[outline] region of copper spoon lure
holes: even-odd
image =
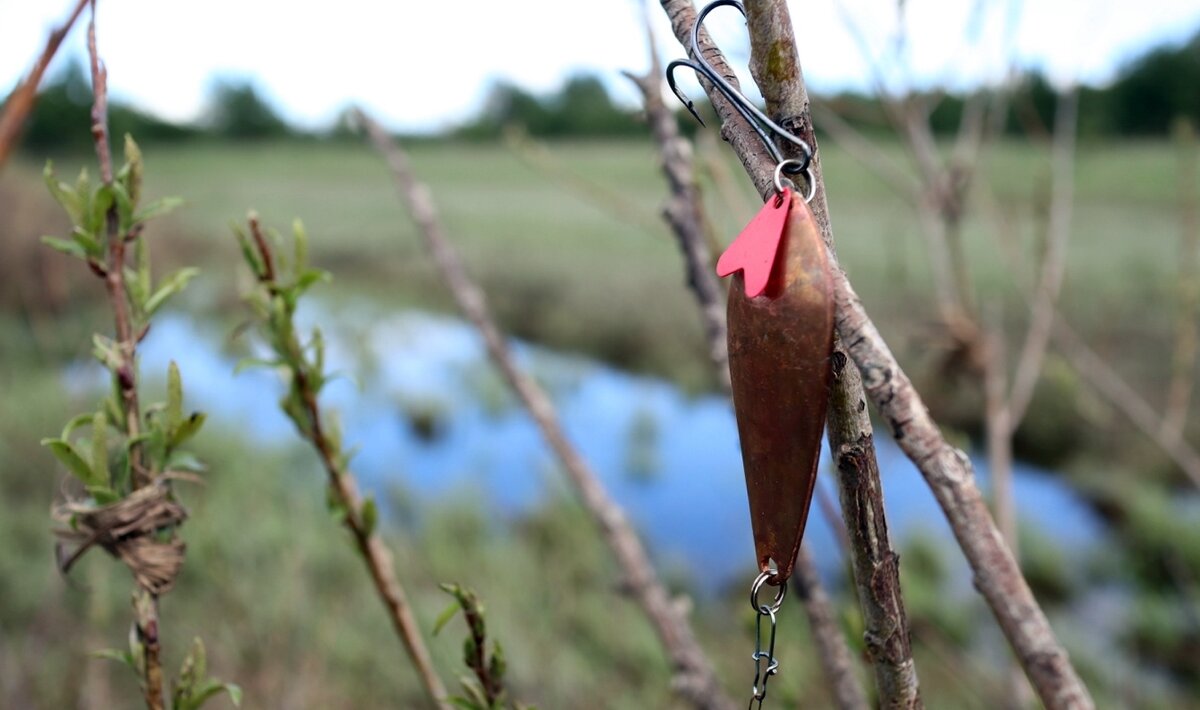
[[[758,567],[765,573],[772,572],[771,585],[789,579],[802,539],[815,482],[829,393],[834,314],[830,266],[822,238],[807,203],[782,186],[718,261],[718,275],[734,274],[728,301],[728,340],[734,407],[738,424]]]

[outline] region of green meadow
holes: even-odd
[[[431,187],[448,231],[506,328],[518,337],[672,380],[692,393],[712,388],[697,316],[673,239],[658,215],[666,192],[650,142],[554,143],[538,160],[503,144],[420,142],[410,147],[416,173]],[[178,586],[162,603],[169,667],[176,668],[192,635],[204,636],[214,674],[243,685],[247,707],[412,707],[421,691],[346,541],[326,511],[321,473],[307,448],[263,450],[211,419],[196,448],[209,467],[204,486],[186,486],[188,559]],[[62,372],[88,356],[91,332],[112,328],[94,277],[79,265],[36,244],[64,225],[41,183],[41,164],[26,155],[0,178],[0,540],[0,706],[74,708],[86,697],[123,707],[138,695],[131,673],[88,652],[126,643],[128,572],[95,551],[65,580],[55,571],[48,511],[62,487],[53,459],[37,442],[90,402],[68,393]],[[544,708],[672,708],[669,669],[644,618],[620,597],[614,566],[579,508],[560,497],[496,534],[481,501],[469,498],[422,508],[397,483],[387,533],[425,629],[448,602],[437,582],[457,580],[476,588],[489,607],[489,625],[508,651],[515,696]],[[300,217],[310,234],[314,262],[335,275],[318,293],[334,305],[365,298],[389,308],[453,312],[379,157],[354,142],[291,141],[241,144],[198,142],[144,147],[148,196],[181,195],[187,205],[149,228],[159,270],[196,263],[203,271],[176,306],[230,329],[243,317],[238,295],[246,284],[230,226],[252,209],[282,231]],[[1027,545],[1026,561],[1037,593],[1068,601],[1081,584],[1118,583],[1129,594],[1114,648],[1151,666],[1151,682],[1113,673],[1110,651],[1071,647],[1101,706],[1196,707],[1198,628],[1187,626],[1179,589],[1200,578],[1195,516],[1170,502],[1182,479],[1165,458],[1052,353],[1018,443],[1018,456],[1052,466],[1095,500],[1123,540],[1085,582],[1058,579],[1052,541]],[[1171,371],[1184,208],[1200,195],[1180,197],[1179,176],[1191,154],[1168,142],[1118,143],[1081,143],[1061,312],[1085,339],[1155,407],[1162,407]],[[912,205],[831,143],[821,148],[839,258],[874,319],[957,442],[977,441],[982,423],[979,392],[966,376],[950,371],[933,300],[927,247]],[[975,302],[1006,333],[1013,361],[1028,323],[1025,294],[1043,251],[1049,164],[1045,149],[1002,141],[985,154],[962,234]],[[939,592],[963,562],[949,540],[900,540],[918,668],[930,708],[988,708],[1005,696],[1006,665],[985,607],[976,599],[944,601]],[[693,607],[697,628],[731,693],[748,686],[753,617],[739,588]],[[771,685],[776,706],[824,707],[829,700],[798,606],[780,634],[789,665]],[[727,244],[758,205],[729,149],[719,145],[719,159],[736,181],[723,193],[706,173],[703,183],[714,244]],[[463,627],[456,621],[430,643],[440,668],[459,668]],[[861,626],[851,586],[833,589],[842,622],[861,652]],[[89,155],[61,155],[54,164],[65,179],[95,161]],[[667,576],[682,595],[702,569]],[[884,143],[882,152],[909,166],[902,146]],[[1130,504],[1116,513],[1105,507],[1115,496]],[[1196,415],[1185,437],[1200,444]],[[1177,564],[1185,581],[1160,572]]]

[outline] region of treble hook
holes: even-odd
[[[757,134],[772,157],[788,174],[808,173],[812,156],[812,150],[808,143],[780,126],[764,113],[713,68],[703,57],[699,44],[699,32],[708,14],[722,6],[733,6],[746,18],[745,8],[740,0],[715,0],[700,10],[692,29],[690,40],[690,52],[693,58],[675,60],[668,64],[666,71],[668,86],[696,120],[705,125],[694,104],[677,86],[674,73],[677,68],[686,66],[705,78],[721,92]],[[788,160],[770,137],[766,128],[802,150],[803,160]],[[808,174],[811,189],[812,176]]]

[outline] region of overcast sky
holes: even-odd
[[[162,0],[100,0],[98,20],[99,46],[109,68],[111,93],[168,119],[189,120],[199,116],[214,76],[251,78],[290,121],[309,127],[325,125],[348,103],[360,103],[395,129],[434,130],[462,121],[478,108],[490,84],[501,77],[536,91],[553,91],[573,71],[599,72],[624,101],[633,96],[617,73],[623,69],[644,70],[648,63],[639,7],[633,0],[461,0],[457,2],[358,0],[313,3],[279,0],[209,0],[184,4]],[[1014,57],[1021,65],[1043,67],[1055,82],[1104,82],[1124,63],[1151,45],[1184,40],[1200,27],[1200,2],[1193,0],[1005,0],[907,0],[902,19],[893,0],[793,0],[792,5],[805,75],[816,90],[869,87],[871,72],[861,48],[888,58],[900,23],[909,31],[907,60],[886,62],[889,81],[958,86],[1001,78]],[[0,92],[6,93],[27,70],[51,28],[64,18],[75,0],[0,0]],[[733,9],[721,9],[709,19],[718,41],[743,68],[746,60],[744,27]],[[682,55],[656,2],[650,5],[664,60]],[[80,22],[55,61],[56,68],[84,53],[85,22]],[[847,31],[838,7],[854,20],[863,42]]]

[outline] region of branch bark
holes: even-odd
[[[1050,708],[1093,708],[1091,697],[1075,672],[993,522],[974,480],[968,458],[946,442],[909,380],[868,317],[844,273],[834,268],[835,295],[838,307],[837,328],[849,354],[862,374],[864,389],[890,427],[897,442],[926,478],[948,519],[974,573],[977,586],[989,604],[1009,642],[1043,702]],[[770,113],[783,117],[781,123],[815,146],[786,5],[777,0],[749,4],[752,46],[765,70],[757,74]],[[761,194],[767,195],[773,167],[761,151],[743,152],[743,147],[755,137],[743,125],[720,108],[720,93],[709,91],[729,139]],[[686,41],[695,14],[687,0],[661,0],[678,37]],[[819,177],[813,209],[828,239],[828,216],[824,201],[824,188]],[[703,46],[706,56],[720,53],[708,42]],[[814,170],[820,175],[819,151],[814,156]],[[781,95],[780,87],[788,87],[792,93]]]
[[[560,461],[570,481],[614,555],[624,576],[624,586],[650,621],[670,659],[675,676],[676,691],[694,707],[704,710],[726,710],[735,706],[724,693],[687,620],[658,578],[645,550],[622,510],[609,496],[590,467],[567,438],[547,393],[527,374],[517,367],[507,342],[488,311],[484,294],[467,274],[459,258],[443,232],[428,188],[416,180],[404,151],[394,144],[382,127],[360,112],[358,116],[372,143],[388,163],[400,193],[433,260],[462,311],[481,333],[491,359],[537,424],[547,442]]]
[[[854,661],[835,616],[832,604],[821,583],[807,546],[801,546],[793,571],[793,580],[797,595],[802,599],[811,632],[818,650],[818,658],[826,677],[830,683],[836,708],[867,710],[869,705],[857,677]]]
[[[663,72],[659,60],[652,27],[647,13],[646,22],[651,68],[644,77],[625,72],[642,93],[646,114],[659,150],[662,170],[671,193],[664,215],[677,239],[687,269],[689,283],[704,321],[710,356],[726,396],[732,395],[729,367],[724,289],[716,278],[705,240],[703,204],[695,177],[691,146],[680,134],[675,118],[663,101]],[[834,611],[806,548],[802,546],[796,561],[793,581],[803,602],[818,655],[838,707],[844,710],[866,710],[867,702],[855,673],[851,654],[844,637],[835,620]]]
[[[38,87],[49,64],[57,52],[62,42],[83,10],[91,0],[79,0],[66,20],[50,34],[42,51],[27,76],[10,95],[0,116],[0,170],[3,168],[15,147],[26,119],[36,103]]]
[[[123,424],[129,442],[138,442],[141,418],[137,384],[136,348],[139,337],[133,330],[125,281],[126,255],[126,235],[121,233],[117,209],[115,205],[106,214],[106,261],[103,274],[108,301],[114,315],[117,353],[121,361],[114,372],[125,420]],[[165,687],[161,659],[160,628],[158,594],[135,582],[132,598],[134,617],[134,635],[142,648],[139,672],[145,704],[149,710],[163,710],[165,703]],[[90,0],[91,17],[88,29],[87,41],[93,89],[92,123],[91,130],[102,181],[111,186],[114,179],[107,120],[107,74],[99,56],[96,39],[95,0]],[[154,475],[143,466],[140,443],[131,443],[129,453],[134,489],[140,489],[154,484]]]
[[[299,428],[301,436],[309,440],[318,453],[329,480],[330,489],[344,512],[343,521],[366,565],[377,593],[383,603],[395,630],[402,642],[432,703],[443,710],[452,708],[445,688],[435,669],[404,589],[396,575],[390,551],[362,515],[363,505],[353,474],[346,468],[345,457],[326,433],[315,387],[303,367],[293,366],[291,370],[309,425],[307,429]],[[252,214],[248,220],[250,233],[263,265],[259,280],[268,290],[276,288],[273,255],[256,216]],[[293,334],[286,345],[294,357],[302,357],[299,343]]]

